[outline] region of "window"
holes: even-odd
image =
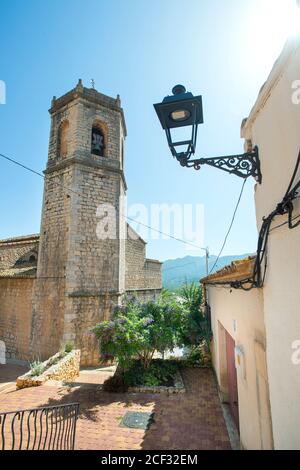
[[[124,169],[124,142],[122,139],[121,146],[121,168]]]
[[[63,121],[60,125],[58,133],[58,156],[60,157],[64,157],[67,155],[68,151],[68,138],[69,122],[67,121]]]
[[[104,135],[102,131],[99,127],[94,127],[93,126],[92,131],[92,132],[91,153],[100,156],[104,156],[105,144]]]
[[[29,263],[36,263],[37,261],[37,255],[33,253],[32,254],[28,254],[28,253],[26,254],[17,260],[16,259],[15,266],[19,266],[28,264]]]

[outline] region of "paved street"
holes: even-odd
[[[101,391],[99,386],[109,375],[113,373],[113,369],[83,370],[75,383],[65,386],[60,383],[49,383],[41,387],[24,389],[16,391],[13,382],[0,393],[0,411],[16,410],[21,409],[75,402],[80,402],[80,417],[77,424],[76,449],[115,450],[132,450],[136,449],[157,450],[189,450],[230,449],[230,444],[220,405],[213,373],[209,370],[189,369],[183,370],[183,377],[187,391],[186,394],[169,396],[158,394],[114,394]],[[120,427],[120,421],[127,411],[140,411],[155,412],[155,421],[148,431],[139,430]],[[5,376],[5,383],[13,378],[13,375],[21,370],[10,366],[0,366],[0,383]]]

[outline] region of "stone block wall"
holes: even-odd
[[[136,289],[131,291],[129,290],[125,293],[129,296],[132,296],[137,297],[139,301],[144,302],[152,301],[156,299],[160,295],[161,291],[161,289],[140,289],[138,290]]]
[[[127,229],[126,252],[126,274],[125,287],[126,291],[143,290],[152,290],[150,289],[158,290],[162,288],[161,264],[159,261],[147,259],[145,258],[146,250],[146,244],[134,231],[129,225]]]
[[[51,380],[60,381],[73,380],[79,376],[80,368],[80,350],[73,350],[60,359],[61,353],[56,354],[43,363],[44,371],[41,375],[37,376],[33,376],[30,371],[23,375],[18,377],[16,383],[17,388],[19,389],[43,385],[46,381]]]
[[[45,186],[37,280],[37,287],[34,298],[32,346],[35,350],[40,348],[48,356],[52,354],[66,341],[72,341],[82,349],[82,363],[92,365],[99,361],[99,348],[93,337],[89,333],[89,329],[110,314],[107,304],[111,302],[117,292],[117,297],[125,291],[125,220],[122,216],[122,207],[126,186],[123,170],[123,160],[122,156],[126,131],[124,118],[119,99],[110,98],[92,89],[84,88],[80,80],[75,88],[58,99],[53,99],[50,111],[51,117],[51,125],[49,151],[45,182]],[[94,155],[91,149],[92,129],[95,125],[100,126],[104,136],[105,147],[104,156]],[[47,338],[41,338],[40,331],[46,328],[50,333]],[[61,152],[61,131],[64,127],[64,152]],[[51,324],[55,327],[56,335],[52,335]],[[105,231],[107,226],[109,232],[107,237]]]
[[[60,348],[63,338],[65,303],[66,273],[67,268],[70,233],[69,229],[71,216],[71,202],[72,192],[66,189],[72,187],[73,173],[73,168],[65,168],[59,171],[54,171],[46,175],[45,182],[39,250],[37,273],[33,299],[32,326],[30,336],[30,352],[32,357],[38,357],[43,360],[54,354]]]
[[[126,127],[123,112],[119,98],[115,98],[109,97],[95,90],[83,87],[80,81],[75,88],[58,99],[53,99],[50,111],[52,117],[49,147],[49,165],[56,164],[60,160],[65,160],[57,155],[58,145],[58,135],[59,128],[63,122],[67,121],[69,125],[67,144],[68,151],[67,156],[73,155],[84,158],[91,157],[91,133],[93,124],[98,121],[105,132],[105,140],[106,148],[104,157],[93,155],[92,158],[104,165],[107,163],[107,159],[113,159],[116,168],[122,167],[122,154],[123,142],[126,136]]]
[[[7,359],[12,359],[31,360],[29,346],[32,315],[32,296],[35,280],[30,278],[26,279],[18,279],[0,278],[0,340],[5,343]]]
[[[97,339],[90,331],[94,326],[104,320],[109,320],[112,305],[116,305],[119,301],[119,297],[108,292],[105,294],[100,294],[95,292],[94,295],[82,293],[71,294],[69,298],[70,303],[70,307],[73,313],[72,319],[69,320],[72,322],[71,329],[73,333],[68,339],[72,340],[72,337],[75,337],[76,347],[80,348],[81,352],[81,364],[84,366],[99,365],[100,357],[99,344]]]
[[[69,226],[69,245],[67,254],[68,260],[67,272],[68,288],[69,293],[79,289],[91,290],[100,289],[119,290],[119,263],[125,262],[120,257],[120,243],[116,218],[118,210],[120,190],[120,180],[118,175],[108,174],[103,169],[88,165],[86,161],[86,164],[76,164],[74,168],[74,177],[71,185],[76,194],[72,196],[72,216]],[[105,226],[107,226],[113,238],[105,238]]]
[[[161,265],[158,261],[145,259],[145,242],[126,224],[124,215],[126,184],[124,173],[124,142],[126,135],[126,127],[120,99],[106,96],[93,89],[84,88],[80,80],[75,88],[58,99],[53,98],[50,111],[51,125],[48,160],[46,171],[36,280],[1,280],[5,285],[0,290],[0,340],[7,341],[7,349],[9,357],[44,360],[53,355],[67,341],[71,341],[82,350],[82,364],[87,365],[98,364],[100,348],[88,330],[104,319],[109,319],[112,304],[120,303],[125,291],[133,291],[142,298],[153,298],[161,288]],[[104,157],[94,154],[91,147],[92,131],[94,125],[100,126],[105,144]],[[110,233],[105,236],[106,227]]]

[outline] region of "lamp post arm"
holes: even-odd
[[[255,147],[252,152],[247,152],[243,154],[237,155],[225,156],[208,158],[204,158],[192,160],[184,155],[184,154],[177,156],[177,160],[180,162],[181,166],[190,168],[192,167],[196,170],[200,170],[202,165],[206,164],[224,171],[231,174],[234,174],[245,179],[252,175],[261,185],[262,180],[262,176],[260,168],[260,162],[259,158],[258,147]]]

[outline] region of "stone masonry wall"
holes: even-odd
[[[59,99],[53,99],[50,111],[51,123],[48,161],[46,170],[37,272],[37,278],[17,287],[15,297],[13,283],[9,301],[5,296],[6,289],[2,292],[5,302],[0,305],[0,313],[4,311],[9,320],[2,320],[3,330],[9,331],[9,354],[26,357],[44,360],[56,353],[65,342],[71,341],[82,350],[82,365],[93,365],[99,362],[99,350],[97,342],[88,331],[100,321],[109,318],[112,304],[120,303],[125,291],[134,291],[143,298],[153,298],[161,288],[161,263],[145,259],[145,243],[139,238],[126,238],[126,230],[130,231],[124,217],[124,201],[126,186],[123,170],[124,164],[124,141],[126,134],[124,117],[119,98],[110,98],[92,89],[84,88],[80,80],[78,85]],[[97,124],[103,129],[105,145],[104,156],[99,156],[91,153],[92,127]],[[23,332],[18,330],[18,308],[22,303],[22,323]],[[64,143],[62,152],[60,129],[64,129]],[[15,331],[21,344],[15,345]],[[32,313],[31,317],[31,295],[32,291]]]
[[[81,363],[85,365],[99,364],[99,344],[89,333],[89,329],[105,318],[109,318],[111,302],[117,294],[124,291],[125,261],[125,240],[119,235],[124,230],[125,220],[120,218],[120,200],[124,193],[124,185],[120,171],[120,160],[119,156],[120,146],[120,126],[118,113],[99,107],[94,109],[84,103],[78,103],[80,119],[77,123],[77,153],[76,160],[72,164],[74,171],[72,186],[74,192],[71,197],[71,217],[69,230],[70,234],[66,275],[66,299],[64,321],[64,341],[71,340],[82,350]],[[105,158],[90,154],[90,141],[92,125],[95,121],[105,123],[107,130],[107,146]],[[106,227],[108,231],[106,236]]]
[[[126,291],[143,290],[160,290],[162,287],[161,265],[160,261],[145,259],[145,242],[140,238],[136,236],[136,234],[130,226],[128,226],[128,236],[126,242]]]
[[[82,363],[86,365],[98,364],[100,348],[88,329],[109,315],[109,303],[124,292],[125,284],[125,237],[120,235],[125,231],[125,220],[121,215],[120,204],[125,192],[126,186],[122,168],[122,149],[126,132],[123,115],[119,100],[107,97],[96,91],[87,89],[79,82],[76,88],[62,97],[52,101],[50,138],[43,211],[37,285],[35,293],[32,345],[49,356],[64,342],[73,341],[82,351]],[[100,125],[104,132],[105,150],[103,157],[91,153],[92,128],[95,124]],[[68,132],[64,135],[65,149],[63,156],[59,150],[59,131],[66,121]],[[47,327],[51,334],[45,339],[38,333]],[[51,325],[55,325],[56,335],[52,335]],[[107,237],[105,233],[106,226],[110,232]]]
[[[81,363],[83,366],[98,365],[100,360],[99,342],[90,330],[101,321],[109,319],[112,306],[118,304],[120,300],[119,300],[118,296],[113,296],[110,292],[106,295],[86,295],[75,294],[70,297],[73,314],[73,326],[76,336],[76,345],[81,351]]]
[[[29,344],[32,310],[32,293],[35,279],[18,279],[0,278],[0,340],[4,341],[6,348],[6,359],[12,359],[31,360],[29,349]]]
[[[161,289],[142,289],[136,290],[136,289],[131,291],[129,290],[125,293],[129,296],[132,296],[136,297],[139,301],[144,302],[152,301],[156,299],[160,295],[161,291]]]
[[[73,380],[79,376],[80,368],[80,357],[81,353],[80,350],[74,350],[62,357],[60,351],[43,363],[44,372],[38,376],[33,376],[31,370],[25,374],[18,377],[16,383],[17,389],[43,385],[48,380],[62,381]]]
[[[72,168],[65,168],[60,171],[55,171],[46,175],[45,182],[41,229],[38,260],[37,277],[34,290],[33,303],[32,323],[30,335],[30,352],[33,357],[38,357],[43,360],[54,354],[59,350],[63,340],[65,303],[66,269],[67,265],[69,244],[69,230],[71,214],[71,192],[66,189],[72,186],[73,174]]]

